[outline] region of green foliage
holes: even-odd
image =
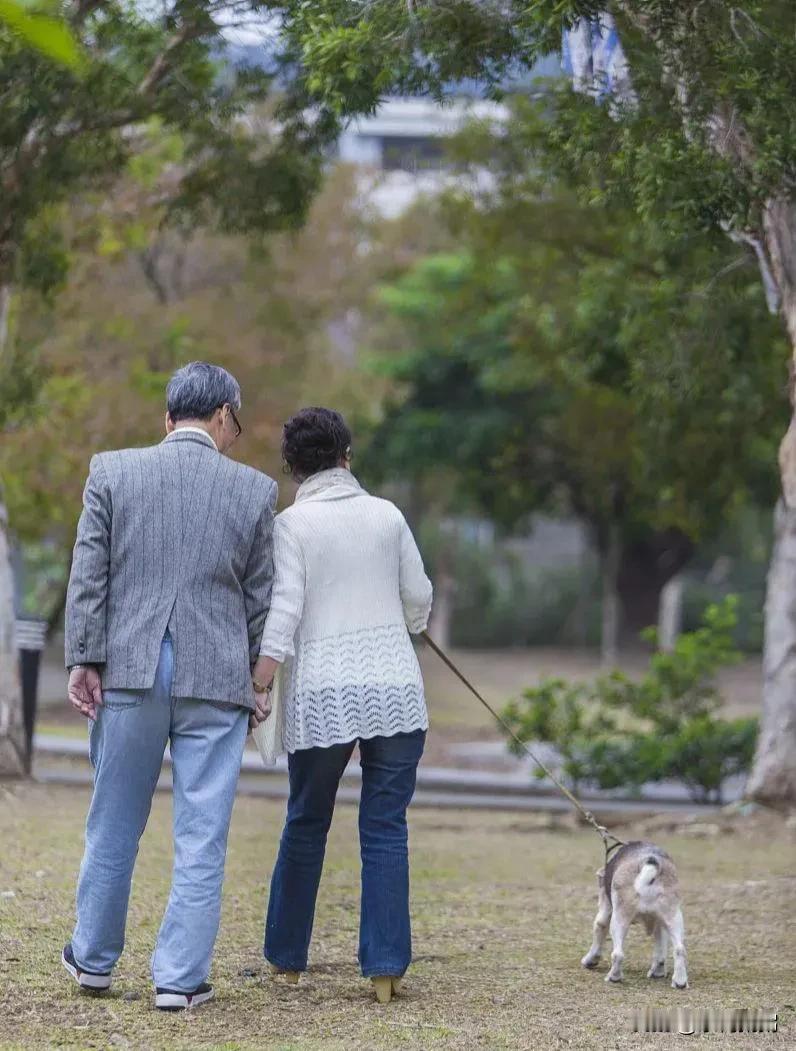
[[[21,286],[40,292],[47,300],[63,288],[71,261],[64,233],[62,207],[45,205],[33,215],[25,227],[20,247],[17,272]]]
[[[739,571],[732,574],[730,579],[718,585],[704,580],[690,580],[686,582],[683,594],[682,625],[685,631],[693,630],[700,622],[706,609],[712,604],[722,600],[728,593],[736,594],[738,601],[738,617],[734,635],[735,643],[742,652],[760,654],[763,648],[764,632],[764,608],[766,595],[765,572],[759,572],[753,581],[747,583],[743,591],[739,591],[739,583],[744,583],[743,573]]]
[[[4,23],[9,29],[30,47],[58,63],[78,70],[83,66],[84,57],[74,36],[67,25],[61,19],[37,10],[30,4],[20,3],[16,0],[0,0],[0,23]]]
[[[13,514],[12,526],[17,536],[36,541],[62,533],[71,536],[80,510],[76,500],[63,500],[63,491],[75,488],[75,478],[84,478],[86,462],[81,443],[74,439],[96,408],[93,402],[94,391],[84,375],[74,374],[66,376],[52,375],[41,379],[32,397],[24,402],[4,423],[4,442],[0,448],[0,470],[3,480],[5,502]],[[36,435],[36,443],[14,440],[33,429]]]
[[[747,771],[753,758],[757,726],[756,719],[723,719],[718,713],[722,702],[716,683],[717,672],[740,659],[733,642],[737,605],[734,595],[707,609],[701,628],[679,637],[672,652],[657,652],[651,657],[648,670],[637,681],[618,671],[586,683],[569,683],[561,679],[547,679],[504,708],[504,718],[521,739],[552,743],[561,755],[563,772],[573,784],[592,783],[604,789],[624,787],[635,789],[650,781],[675,780],[686,784],[696,800],[721,800],[721,786],[727,777]],[[654,628],[647,636],[654,641]]]
[[[491,93],[499,93],[508,74],[530,70],[539,57],[560,49],[562,27],[580,17],[593,17],[605,9],[614,14],[630,64],[636,100],[633,106],[615,106],[613,128],[592,125],[586,108],[559,126],[562,147],[579,168],[588,159],[606,163],[600,197],[618,196],[644,214],[660,210],[679,223],[684,219],[761,231],[763,203],[770,197],[791,198],[796,170],[796,9],[790,0],[702,0],[546,0],[494,3],[373,0],[365,5],[355,0],[290,0],[284,5],[286,30],[294,56],[301,59],[306,100],[337,117],[372,111],[382,97],[396,91],[442,95],[454,84],[470,77]]]
[[[61,600],[68,582],[69,562],[60,546],[51,542],[24,545],[22,551],[23,557],[22,588],[22,614],[49,620],[52,616],[60,613]]]
[[[737,662],[740,658],[733,639],[733,632],[737,619],[737,597],[729,596],[721,603],[710,606],[705,613],[702,626],[695,631],[680,635],[670,652],[658,651],[651,657],[649,672],[636,684],[615,672],[610,681],[617,683],[617,690],[606,698],[608,702],[623,706],[636,718],[651,721],[665,733],[673,731],[684,717],[711,715],[720,707],[721,701],[715,682],[715,675],[719,669]],[[657,643],[657,630],[651,627],[644,634],[648,642]]]
[[[577,169],[563,151],[558,132],[564,114],[579,114],[611,131],[611,117],[583,100],[563,92],[541,104],[515,99],[512,119],[501,129],[476,124],[454,144],[455,160],[474,173],[489,155],[494,186],[483,199],[452,192],[444,203],[444,214],[461,247],[457,253],[429,257],[382,291],[379,300],[386,321],[376,365],[393,384],[393,395],[374,434],[368,463],[388,477],[452,476],[457,508],[474,508],[510,526],[536,508],[581,515],[602,539],[611,523],[620,521],[624,540],[670,530],[694,542],[709,539],[738,507],[751,500],[770,501],[776,491],[775,453],[787,409],[780,374],[788,352],[777,323],[768,315],[755,272],[722,236],[674,225],[660,208],[642,218],[627,202],[599,197],[605,163],[586,157]]]
[[[0,363],[0,431],[8,426],[14,426],[34,402],[43,378],[40,363],[37,358],[18,346],[13,346]]]
[[[272,77],[257,69],[229,70],[220,78],[215,53],[224,46],[221,23],[228,21],[225,0],[209,0],[144,9],[107,0],[88,4],[73,0],[62,8],[84,58],[79,71],[50,61],[39,51],[31,49],[8,21],[0,22],[0,260],[0,284],[24,285],[35,274],[35,287],[56,287],[62,282],[64,257],[56,243],[54,263],[45,262],[47,240],[31,236],[37,220],[73,195],[95,188],[105,193],[124,172],[150,193],[162,224],[217,225],[228,231],[264,234],[297,226],[321,177],[321,151],[330,131],[321,119],[309,123],[284,91],[277,99]],[[258,17],[266,6],[255,1],[238,7],[239,17]],[[34,249],[38,256],[33,266],[27,257]]]
[[[324,0],[307,4],[304,0],[287,0],[283,5],[283,23],[292,55],[301,67],[302,86],[309,102],[340,117],[371,111],[385,95],[393,93],[426,93],[440,98],[451,84],[467,79],[478,79],[490,92],[498,92],[507,73],[532,64],[538,56],[558,49],[563,22],[581,15],[595,14],[602,6],[592,0],[552,0],[540,3],[514,2],[505,4],[475,3],[471,0],[448,0],[444,4],[428,0],[409,0],[405,4],[386,0],[371,0],[366,5],[354,0]]]
[[[681,781],[687,785],[695,799],[721,801],[721,785],[727,777],[747,773],[754,757],[758,725],[758,719],[749,717],[726,720],[708,716],[704,716],[684,721],[676,733],[664,739],[661,765],[665,777]]]

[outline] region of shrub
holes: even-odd
[[[752,761],[757,730],[756,719],[725,720],[716,714],[722,703],[715,681],[717,671],[741,658],[733,644],[737,604],[736,596],[728,596],[723,602],[707,607],[701,627],[680,637],[672,651],[653,654],[647,672],[637,681],[618,671],[596,678],[592,683],[574,684],[561,679],[547,679],[505,707],[503,716],[520,739],[543,741],[555,746],[561,757],[561,771],[575,787],[586,782],[605,789],[627,787],[637,790],[643,783],[674,779],[686,785],[693,799],[721,801],[721,787],[726,777],[747,771]],[[650,628],[643,636],[654,643],[656,632]]]

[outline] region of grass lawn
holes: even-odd
[[[661,827],[655,837],[677,860],[683,885],[691,988],[683,993],[644,978],[651,945],[636,927],[627,945],[625,984],[607,987],[604,964],[598,973],[583,972],[577,963],[588,945],[596,898],[594,872],[602,858],[594,833],[529,815],[418,810],[412,814],[413,899],[415,958],[401,997],[386,1007],[375,1005],[369,985],[359,977],[355,956],[358,913],[358,853],[355,809],[340,806],[330,838],[309,971],[297,988],[267,978],[260,952],[265,895],[283,814],[283,804],[239,797],[231,833],[222,924],[213,975],[219,998],[212,1004],[186,1015],[160,1014],[153,1009],[147,965],[167,893],[171,855],[169,798],[159,794],[141,849],[129,915],[127,945],[112,993],[104,999],[79,994],[57,961],[69,933],[88,791],[28,785],[0,787],[0,1048],[292,1049],[528,1049],[668,1047],[695,1038],[647,1037],[630,1033],[631,1009],[646,1006],[772,1007],[780,1011],[780,1036],[710,1036],[700,1040],[721,1048],[796,1047],[796,893],[794,828],[769,814],[738,818],[703,838]]]

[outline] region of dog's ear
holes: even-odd
[[[597,879],[599,888],[604,888],[604,868],[599,868],[596,872]]]

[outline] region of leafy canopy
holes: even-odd
[[[475,174],[484,156],[490,159],[490,185],[482,195],[451,194],[444,205],[461,250],[427,258],[380,293],[387,321],[376,363],[396,387],[374,436],[369,460],[382,474],[408,477],[445,472],[455,479],[457,499],[509,524],[540,507],[579,514],[599,530],[621,520],[626,532],[673,529],[696,541],[712,534],[744,500],[769,500],[775,491],[774,454],[781,423],[771,406],[786,406],[779,376],[787,350],[776,323],[768,315],[753,266],[725,237],[663,220],[663,208],[641,217],[625,197],[599,195],[605,165],[586,158],[577,167],[561,141],[560,127],[588,110],[588,120],[611,124],[608,115],[565,91],[540,102],[516,100],[506,126],[475,125],[455,145],[456,160]]]
[[[615,107],[615,124],[596,139],[589,135],[588,117],[579,113],[576,126],[560,126],[574,160],[598,153],[612,161],[604,173],[603,193],[621,192],[644,213],[665,203],[674,212],[698,213],[704,222],[719,221],[741,230],[760,231],[765,200],[779,195],[792,199],[796,161],[796,6],[789,0],[555,0],[484,2],[480,0],[370,0],[366,5],[356,0],[289,0],[285,5],[285,26],[290,48],[302,65],[301,87],[308,101],[338,120],[372,110],[389,92],[427,93],[440,97],[461,81],[475,79],[486,92],[499,96],[515,74],[529,71],[539,57],[560,50],[562,29],[581,17],[594,18],[603,10],[613,14],[630,64],[635,96],[633,106]]]
[[[170,183],[161,186],[164,221],[214,223],[227,231],[266,232],[297,225],[320,178],[320,149],[330,130],[320,120],[306,121],[288,91],[275,92],[273,72],[252,68],[221,68],[224,40],[221,27],[268,18],[269,5],[253,0],[174,0],[155,9],[111,0],[71,0],[62,7],[71,34],[80,44],[83,61],[79,70],[51,62],[6,21],[0,23],[0,283],[16,283],[30,275],[23,262],[31,225],[47,208],[93,186],[106,191],[153,129],[165,128],[181,137],[181,158],[172,166]]]

